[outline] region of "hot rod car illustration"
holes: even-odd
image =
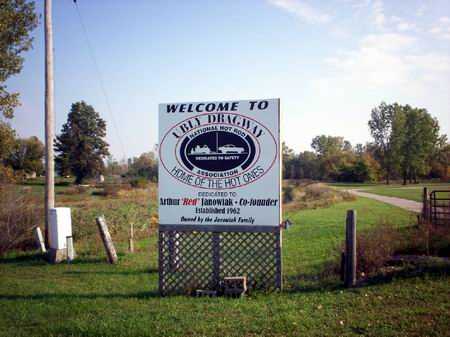
[[[240,147],[236,147],[235,145],[231,144],[226,144],[228,145],[224,145],[218,148],[218,151],[225,154],[230,153],[234,153],[241,154],[243,151],[244,153],[244,148]]]

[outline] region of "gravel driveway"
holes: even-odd
[[[361,191],[356,189],[347,191],[355,195],[372,199],[392,205],[410,211],[417,213],[420,213],[422,209],[422,203],[410,200],[394,197],[384,196],[370,193]]]

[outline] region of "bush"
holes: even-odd
[[[66,195],[74,195],[83,194],[87,192],[88,190],[89,189],[85,186],[78,185],[76,186],[71,187],[59,192],[59,194]]]
[[[290,211],[302,209],[312,209],[322,207],[328,207],[338,202],[355,200],[355,196],[350,193],[336,190],[320,183],[313,183],[309,182],[301,183],[289,181],[284,185],[283,192],[283,201],[286,211]]]
[[[142,177],[138,177],[131,180],[130,183],[131,187],[136,188],[140,188],[145,189],[148,185],[148,181],[147,179]]]
[[[362,183],[368,181],[372,181],[374,175],[373,170],[367,162],[363,159],[358,159],[355,163],[343,165],[339,167],[338,171],[335,177],[334,177],[336,181],[343,182],[357,182]]]
[[[381,224],[375,228],[357,235],[357,272],[359,273],[372,274],[379,271],[381,267],[385,266],[388,261],[391,260],[396,251],[401,247],[402,247],[403,241],[399,231],[391,225],[387,224]]]
[[[320,184],[313,184],[305,187],[305,194],[304,199],[307,200],[311,200],[330,199],[334,199],[336,194],[336,191],[324,185]]]
[[[428,224],[421,224],[414,226],[399,229],[389,224],[382,223],[376,227],[367,231],[357,234],[357,272],[360,276],[363,273],[369,276],[382,272],[382,268],[388,266],[393,257],[409,255],[413,259],[423,255],[429,255],[445,257],[449,257],[450,251],[450,228],[447,226],[432,226]],[[331,265],[324,268],[326,272],[340,273],[340,259],[336,259]],[[339,252],[344,251],[345,242],[338,248]]]
[[[286,203],[292,202],[294,199],[293,193],[294,189],[294,186],[290,185],[287,185],[283,190],[282,197],[283,195],[283,201],[284,205]]]
[[[93,193],[94,195],[98,195],[106,197],[108,196],[113,197],[117,197],[120,190],[120,185],[106,184],[101,191],[98,191]]]
[[[43,217],[44,213],[42,208],[37,206],[39,204],[35,196],[31,193],[26,193],[18,187],[14,185],[0,185],[0,238],[0,255],[4,255],[7,251],[17,249],[27,249],[35,247],[32,231],[34,227],[38,226],[43,224]]]
[[[402,255],[406,254],[425,255],[423,254],[445,257],[450,257],[450,226],[438,226],[427,223],[420,223],[419,225],[409,228],[405,234],[406,240],[404,245],[397,253]]]
[[[7,184],[15,182],[16,178],[16,177],[12,168],[8,166],[4,166],[4,165],[0,163],[0,184]]]
[[[64,187],[72,185],[72,182],[65,180],[60,180],[62,181],[57,181],[55,184],[55,186],[60,186]]]
[[[118,196],[120,191],[123,190],[130,190],[131,186],[128,184],[104,184],[102,189],[99,191],[95,191],[91,194],[95,195],[107,197],[116,197]]]

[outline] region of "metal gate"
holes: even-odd
[[[261,226],[257,227],[243,226],[159,225],[159,287],[161,295],[178,294],[192,294],[196,289],[211,290],[218,290],[224,277],[241,276],[246,276],[249,289],[259,289],[270,290],[281,289],[282,285],[281,274],[281,232],[279,227],[271,227]]]
[[[429,217],[432,223],[436,225],[450,225],[450,190],[435,190],[430,193],[430,202]]]

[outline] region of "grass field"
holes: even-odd
[[[89,254],[83,254],[74,264],[48,265],[35,255],[11,255],[0,260],[0,336],[288,336],[449,336],[450,312],[450,291],[448,269],[400,276],[390,281],[386,280],[351,290],[344,290],[336,278],[324,280],[318,277],[325,263],[335,258],[335,247],[343,240],[346,209],[355,208],[358,214],[358,230],[362,231],[383,221],[394,222],[400,226],[407,226],[415,220],[408,212],[375,201],[360,198],[355,201],[338,203],[328,208],[292,212],[285,214],[295,225],[285,233],[283,243],[284,291],[280,293],[254,293],[243,299],[174,297],[160,298],[157,292],[156,234],[138,242],[138,253],[127,255],[123,241],[119,244],[120,262],[117,266],[106,265],[102,247],[95,245],[89,246]],[[108,208],[95,198],[91,206]],[[78,242],[78,250],[87,249]],[[150,203],[149,212],[154,206]]]
[[[418,184],[410,185],[392,184],[390,185],[380,184],[330,184],[330,185],[339,189],[357,189],[363,191],[380,195],[389,196],[407,199],[420,202],[422,199],[423,188],[427,187],[429,191],[436,190],[450,190],[450,183],[432,183],[428,184]]]

